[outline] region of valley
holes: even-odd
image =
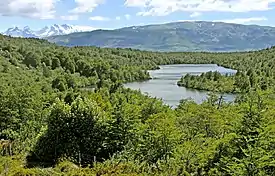
[[[88,46],[60,46],[44,39],[30,38],[20,38],[0,35],[0,159],[0,175],[32,175],[39,176],[66,175],[257,175],[275,175],[273,164],[275,154],[274,139],[275,89],[275,46],[255,51],[235,52],[167,52],[143,51],[135,49],[107,48]],[[231,99],[229,95],[222,99],[219,95],[225,92],[238,94]],[[186,100],[191,96],[195,100]],[[86,33],[76,33],[81,36]],[[272,43],[264,42],[266,46]],[[208,95],[202,91],[209,91]],[[141,89],[140,91],[128,88]]]
[[[0,176],[275,176],[275,17],[275,0],[0,0]]]

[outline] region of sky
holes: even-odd
[[[113,29],[128,26],[132,26],[163,23],[194,20],[205,21],[218,21],[245,24],[254,24],[271,26],[275,26],[275,0],[0,0],[0,32],[15,26],[21,27],[28,26],[32,29],[40,29],[47,25],[60,24],[68,24],[82,26],[91,29]]]

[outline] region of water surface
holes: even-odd
[[[126,88],[130,88],[135,90],[139,90],[143,93],[147,94],[153,97],[161,98],[165,103],[175,108],[179,104],[179,100],[186,99],[192,98],[196,103],[201,103],[206,99],[209,92],[205,91],[201,91],[177,86],[177,82],[179,81],[181,77],[187,74],[193,74],[198,75],[204,72],[213,71],[217,71],[223,74],[235,74],[236,72],[235,70],[229,69],[212,64],[180,64],[176,65],[162,65],[159,70],[154,70],[148,71],[153,79],[143,82],[137,82],[124,84]],[[225,101],[233,101],[235,96],[232,94],[224,94]]]

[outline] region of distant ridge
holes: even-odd
[[[218,22],[194,21],[184,21],[182,22],[177,22],[162,24],[157,24],[141,26],[134,26],[111,30],[96,30],[89,32],[79,32],[66,35],[55,36],[47,37],[48,40],[57,44],[67,46],[92,46],[118,48],[129,48],[153,51],[217,51],[221,52],[226,51],[243,51],[263,49],[275,45],[275,27],[252,25],[246,25]]]

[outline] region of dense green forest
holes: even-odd
[[[105,49],[93,47],[63,47],[52,44],[44,40],[12,38],[0,35],[0,161],[0,175],[122,175],[274,175],[275,136],[274,117],[275,113],[274,74],[274,66],[275,48],[255,52],[235,53],[164,53],[147,52],[129,49]],[[151,79],[147,69],[158,69],[158,65],[180,63],[213,63],[238,70],[237,75],[221,75],[217,73],[206,73],[200,76],[185,76],[192,81],[191,87],[216,91],[236,92],[241,93],[234,103],[227,103],[214,94],[210,94],[208,100],[201,104],[197,104],[190,100],[182,100],[180,104],[176,109],[172,109],[155,98],[151,98],[136,91],[124,88],[121,83]],[[205,83],[211,83],[212,86],[197,86],[195,82],[205,78]],[[219,90],[221,83],[224,87]],[[188,80],[184,77],[182,81]]]
[[[208,90],[217,92],[238,93],[246,93],[252,90],[266,90],[274,87],[275,83],[275,47],[273,47],[268,49],[254,52],[235,53],[213,54],[209,53],[205,58],[201,58],[193,63],[213,63],[230,68],[236,69],[237,73],[233,75],[231,74],[222,74],[218,72],[211,72],[204,73],[200,75],[189,75],[191,74],[184,75],[178,83],[179,86],[183,86],[188,88],[192,88],[202,90]]]
[[[200,75],[195,75],[187,74],[182,77],[178,82],[178,86],[195,89],[212,91],[226,93],[240,93],[240,90],[249,88],[249,82],[247,82],[247,84],[242,86],[241,84],[245,84],[244,83],[242,79],[234,79],[234,76],[230,75],[231,76],[227,75],[223,76],[222,74],[217,71],[213,72],[211,71],[209,72],[203,73]],[[241,81],[239,82],[236,81]]]

